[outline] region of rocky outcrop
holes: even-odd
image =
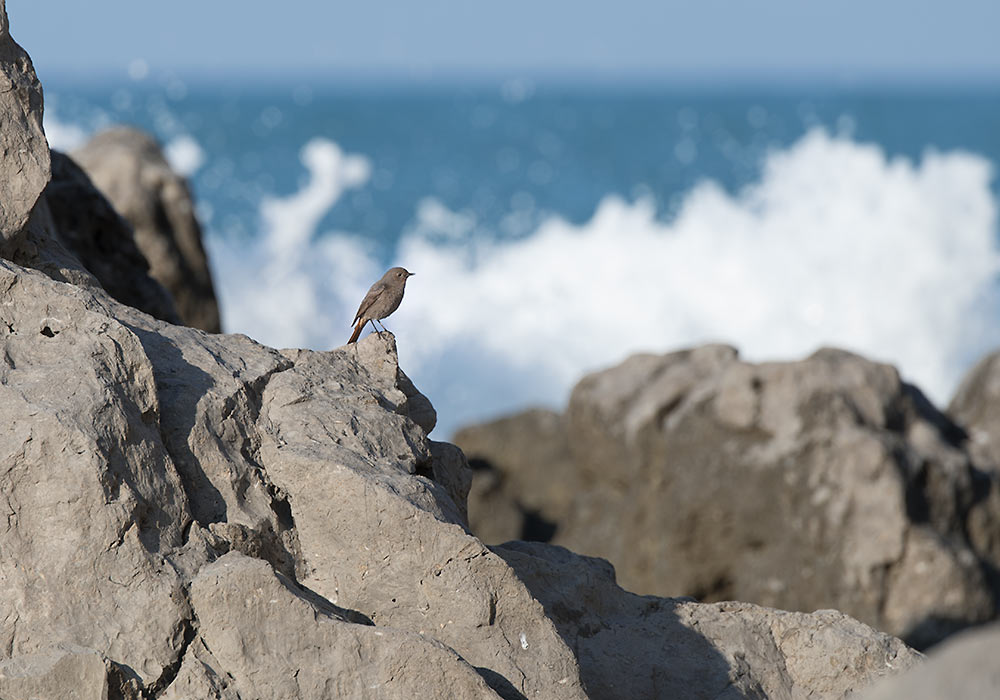
[[[42,89],[27,55],[11,36],[4,2],[0,0],[0,107],[0,150],[4,163],[4,170],[13,176],[0,179],[0,255],[7,257],[14,246],[20,242],[24,227],[40,194],[48,181],[50,171],[49,150],[42,128]]]
[[[926,662],[903,674],[886,679],[859,696],[864,700],[938,700],[945,697],[951,700],[977,700],[1000,697],[1000,668],[997,663],[1000,653],[1000,625],[994,624],[984,628],[962,633],[948,640],[932,651]]]
[[[511,542],[494,549],[515,568],[531,592],[540,600],[569,645],[576,651],[590,698],[761,697],[773,698],[844,698],[882,674],[889,675],[915,665],[919,656],[896,638],[883,635],[837,611],[821,611],[813,614],[789,613],[742,603],[697,604],[689,599],[669,599],[625,593],[615,584],[613,568],[604,560],[583,557],[559,547],[537,543]]]
[[[905,645],[838,613],[794,615],[743,604],[713,605],[630,595],[616,586],[611,566],[552,547],[517,545],[489,548],[469,532],[464,515],[470,470],[457,447],[428,440],[434,410],[398,367],[394,337],[375,333],[359,343],[324,353],[266,348],[243,336],[217,335],[161,321],[112,298],[60,237],[47,197],[37,198],[9,258],[0,259],[0,653],[0,695],[6,700],[34,698],[383,698],[440,697],[530,699],[622,698],[680,688],[689,697],[844,697],[918,661]],[[16,179],[24,164],[8,152],[0,161],[0,180]],[[0,74],[20,68],[0,60]],[[4,129],[30,128],[11,121]]]
[[[984,469],[1000,473],[1000,350],[983,357],[969,372],[962,381],[948,408],[949,415],[966,430],[969,436],[969,448]]]
[[[149,275],[149,264],[136,245],[131,225],[123,219],[74,161],[64,154],[52,151],[52,178],[43,192],[58,239],[113,298],[163,320],[181,323],[173,301],[166,289]]]
[[[193,203],[186,181],[171,169],[155,139],[143,132],[129,127],[116,127],[96,135],[86,144],[71,155],[116,208],[134,227],[136,244],[149,262],[151,275],[169,291],[183,323],[210,332],[220,332],[220,317],[211,275],[203,245],[200,226],[195,216]]]
[[[997,481],[975,465],[964,449],[965,435],[891,368],[842,351],[824,350],[801,362],[754,365],[740,361],[731,347],[709,346],[664,356],[638,355],[617,367],[585,377],[573,391],[565,417],[528,414],[458,433],[456,441],[473,460],[490,466],[504,487],[487,492],[473,486],[472,521],[477,523],[477,509],[502,511],[504,501],[530,505],[541,519],[554,524],[554,543],[613,561],[626,588],[663,595],[692,595],[705,600],[740,599],[792,610],[839,609],[923,647],[964,626],[993,618],[996,604],[994,572],[1000,558],[996,543],[1000,522]],[[525,439],[514,439],[512,424]],[[517,536],[510,526],[504,536]]]

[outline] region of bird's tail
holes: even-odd
[[[359,319],[359,320],[347,344],[355,343],[358,339],[364,326],[368,322],[363,319]]]

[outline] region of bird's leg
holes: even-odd
[[[378,329],[375,323],[375,319],[371,319],[368,321],[372,324],[374,332],[378,332]]]

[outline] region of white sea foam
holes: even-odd
[[[181,134],[170,140],[163,148],[164,155],[173,170],[184,177],[191,177],[201,168],[205,161],[205,155],[203,149],[193,137],[187,134]]]
[[[89,137],[88,132],[81,126],[60,120],[53,109],[49,108],[45,111],[43,119],[43,126],[50,148],[64,152],[72,150],[82,145]]]
[[[320,240],[314,237],[320,221],[346,189],[360,187],[371,175],[371,163],[363,156],[344,154],[334,142],[317,138],[306,144],[300,157],[309,174],[307,186],[290,196],[268,198],[261,205],[262,237],[249,242],[210,239],[210,248],[220,279],[220,295],[228,330],[242,332],[270,345],[320,348],[338,344],[333,327],[340,331],[349,324],[343,304],[348,296],[374,277],[376,265],[360,243],[349,236],[333,234]]]
[[[617,362],[634,351],[662,352],[707,341],[730,342],[752,360],[798,358],[825,344],[845,347],[894,364],[939,402],[945,402],[961,374],[978,355],[1000,343],[997,323],[997,204],[989,188],[993,170],[984,158],[970,153],[926,153],[919,162],[888,158],[880,148],[816,130],[766,159],[759,181],[733,196],[709,181],[691,190],[673,220],[662,222],[650,200],[603,199],[591,220],[579,227],[553,217],[530,236],[516,241],[455,243],[456,231],[476,226],[466,214],[452,215],[438,203],[423,201],[398,249],[396,262],[415,272],[402,309],[386,322],[398,337],[402,365],[438,408],[442,435],[461,424],[532,403],[561,404],[570,386],[586,371]],[[300,193],[263,204],[266,241],[233,263],[244,269],[222,273],[223,307],[231,329],[246,332],[270,344],[326,348],[344,343],[358,299],[382,271],[359,237],[340,232],[314,236],[316,224],[345,188],[365,181],[368,161],[344,155],[329,142],[313,142],[302,152],[311,180]]]

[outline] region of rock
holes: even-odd
[[[150,264],[151,275],[169,291],[184,324],[214,333],[220,332],[219,312],[210,271],[203,246],[201,230],[194,213],[193,202],[185,180],[172,171],[155,140],[146,133],[133,128],[117,127],[98,134],[71,155],[115,207],[134,226],[136,243]]]
[[[498,698],[477,672],[450,649],[416,633],[352,624],[310,603],[262,561],[231,553],[203,569],[191,585],[191,597],[200,624],[198,640],[225,672],[225,676],[212,674],[241,698],[384,698],[406,699],[447,695],[459,698]]]
[[[0,588],[7,612],[0,621],[1,648],[23,655],[63,641],[96,649],[133,671],[146,683],[153,683],[173,661],[180,648],[190,614],[180,579],[164,559],[163,552],[181,544],[191,515],[181,481],[162,442],[158,423],[160,406],[151,365],[134,333],[113,317],[91,291],[54,282],[38,273],[0,261],[0,426],[0,502],[6,514],[6,526],[0,534]]]
[[[278,488],[287,495],[300,546],[297,579],[335,604],[359,611],[378,625],[427,634],[452,648],[473,665],[487,670],[492,687],[506,697],[567,697],[583,697],[575,659],[546,616],[507,564],[466,531],[462,514],[444,486],[433,481],[435,455],[424,432],[402,413],[410,401],[399,387],[392,334],[373,334],[354,344],[326,353],[297,351],[294,370],[274,375],[264,389],[259,424],[268,426],[259,450],[261,465]],[[519,641],[522,636],[531,640],[530,652]]]
[[[72,700],[106,700],[110,697],[126,700],[137,700],[141,697],[137,683],[115,664],[94,650],[66,644],[59,647],[24,656],[19,656],[0,662],[0,697],[10,700],[25,698]]]
[[[1000,472],[1000,350],[989,354],[980,360],[962,380],[948,408],[948,415],[968,432],[970,449],[984,469]]]
[[[937,700],[941,698],[952,700],[977,700],[1000,697],[1000,666],[996,663],[1000,652],[1000,625],[993,624],[983,628],[958,634],[934,649],[930,654],[926,662],[901,675],[884,680],[860,696],[864,700]]]
[[[732,348],[709,346],[664,356],[642,355],[583,379],[574,390],[564,419],[542,418],[532,412],[457,434],[472,460],[488,462],[500,471],[510,501],[550,514],[555,523],[554,543],[613,561],[626,588],[661,595],[692,595],[705,600],[739,599],[791,610],[838,609],[923,647],[960,628],[994,617],[997,586],[991,576],[1000,559],[996,545],[1000,522],[996,480],[979,470],[964,450],[964,433],[928,403],[917,389],[902,382],[894,369],[844,352],[824,349],[803,362],[754,365],[741,362]],[[478,522],[475,499],[470,507],[472,523]]]
[[[846,698],[881,678],[913,667],[921,657],[900,641],[835,611],[822,611],[811,614],[783,612],[744,603],[699,604],[683,599],[668,599],[630,594],[616,586],[613,569],[606,561],[581,556],[559,547],[538,543],[510,542],[493,550],[508,561],[555,622],[564,640],[579,656],[582,677],[592,700],[619,698],[731,698],[754,697],[779,698]]]
[[[4,126],[0,131],[0,167],[3,171],[0,181],[0,256],[6,257],[23,236],[23,229],[42,191],[49,179],[50,170],[49,149],[42,128],[42,90],[29,57],[11,36],[4,0],[0,0],[0,121]]]
[[[67,155],[52,151],[52,179],[43,192],[59,239],[112,297],[162,320],[177,323],[181,322],[171,297],[164,287],[149,276],[149,264],[136,245],[131,225],[121,217],[80,168]]]
[[[472,460],[471,465],[477,473],[470,496],[471,528],[484,541],[497,543],[515,539],[547,541],[552,538],[557,523],[566,521],[576,492],[565,485],[577,483],[562,416],[552,411],[533,409],[479,426],[468,427],[455,434],[453,441],[468,455],[488,455],[488,460]],[[521,469],[517,467],[532,463],[535,468]]]

